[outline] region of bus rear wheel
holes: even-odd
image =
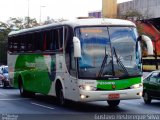
[[[21,81],[19,81],[19,88],[20,94],[22,97],[26,97],[27,94],[25,90],[24,91],[23,82]]]
[[[121,100],[107,100],[108,103],[110,107],[117,107],[119,105],[120,101]]]
[[[20,79],[19,83],[19,87],[20,95],[23,97],[31,97],[35,96],[35,93],[33,92],[28,91],[24,89],[24,86],[22,81]]]

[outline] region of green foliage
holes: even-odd
[[[29,28],[37,26],[39,26],[39,25],[36,19],[35,18],[25,17],[23,25],[24,28]]]
[[[39,25],[35,18],[25,17],[24,19],[22,18],[9,18],[9,19],[6,23],[2,22],[0,22],[0,65],[3,64],[7,64],[7,42],[8,34],[12,31],[18,30],[26,28],[28,28],[32,27],[37,26]]]
[[[4,22],[0,22],[0,64],[6,64],[7,62],[7,40],[8,34],[12,31],[17,31],[17,30],[29,28],[45,24],[49,24],[52,23],[65,21],[66,20],[62,18],[57,20],[51,19],[48,17],[46,21],[43,23],[39,24],[35,18],[26,17],[24,18],[25,19],[21,18],[17,17],[19,18],[9,18],[9,19],[5,24]]]

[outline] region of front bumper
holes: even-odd
[[[94,101],[99,101],[114,100],[120,100],[135,99],[140,99],[142,97],[142,93],[143,87],[139,87],[141,88],[133,89],[122,90],[108,91],[87,91],[81,90],[80,92],[80,96],[79,101],[83,102]],[[109,95],[111,94],[119,94],[119,98],[113,99],[109,99]],[[83,97],[83,98],[81,97],[82,95]]]

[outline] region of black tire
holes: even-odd
[[[20,95],[23,97],[34,97],[35,95],[35,93],[33,92],[28,91],[24,89],[23,83],[21,79],[19,82],[19,87]]]
[[[5,90],[7,87],[7,83],[4,81],[2,81],[2,86]]]
[[[26,97],[27,95],[26,91],[24,89],[22,80],[20,80],[19,83],[19,88],[20,94],[22,97]]]
[[[64,106],[65,105],[65,101],[64,97],[63,90],[62,86],[60,82],[59,81],[56,85],[56,91],[57,101],[59,105]]]
[[[146,104],[150,104],[152,99],[151,98],[146,91],[145,93],[144,91],[143,95],[143,99],[145,103]]]
[[[59,92],[59,104],[63,106],[64,104],[65,106],[65,101],[63,93],[63,89],[62,88]]]
[[[107,101],[110,107],[117,107],[119,105],[120,101],[121,100],[109,100]]]

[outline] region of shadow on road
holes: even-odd
[[[33,100],[42,104],[46,104],[47,102],[47,105],[55,106],[59,108],[71,111],[77,112],[88,113],[92,112],[92,113],[96,112],[94,113],[101,112],[99,113],[106,112],[110,112],[108,113],[117,112],[126,112],[126,110],[124,110],[119,107],[117,107],[113,108],[108,106],[107,102],[106,100],[105,104],[97,104],[94,102],[83,103],[79,102],[67,101],[66,102],[65,106],[62,106],[58,105],[58,104],[55,97],[40,95],[42,94],[40,94],[36,95],[33,99],[32,97]]]
[[[152,100],[151,104],[146,104],[144,103],[145,106],[149,107],[160,108],[160,101],[156,100]]]

